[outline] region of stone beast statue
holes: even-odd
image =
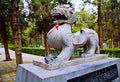
[[[55,19],[54,23],[57,24],[48,32],[47,36],[48,38],[48,42],[50,46],[51,47],[61,51],[59,55],[57,57],[53,55],[49,55],[45,57],[45,62],[48,63],[53,60],[54,61],[66,61],[70,59],[72,52],[73,51],[77,48],[83,47],[84,48],[84,52],[81,55],[81,57],[85,57],[90,56],[96,53],[99,53],[99,46],[98,44],[99,42],[97,33],[92,29],[84,29],[79,31],[75,33],[73,33],[71,32],[72,24],[73,23],[76,21],[77,15],[73,7],[72,9],[67,3],[67,5],[63,4],[64,5],[59,5],[54,8],[51,12],[52,17],[56,18]]]

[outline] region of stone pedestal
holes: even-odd
[[[35,65],[31,64],[22,64],[18,66],[18,68],[16,78],[16,82],[109,82],[113,81],[116,82],[120,82],[120,59],[118,58],[106,58],[106,59],[90,62],[89,62],[82,64],[70,66],[62,68],[60,68],[55,70],[51,70],[51,71]]]
[[[34,59],[33,64],[48,70],[53,70],[62,68],[71,66],[83,64],[95,61],[102,60],[108,58],[108,55],[104,54],[95,54],[88,57],[82,58],[80,56],[74,57],[73,57],[68,61],[67,61],[53,62],[49,64],[47,64],[42,60],[35,60]]]

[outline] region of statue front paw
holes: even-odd
[[[50,62],[57,58],[57,56],[55,55],[49,54],[49,55],[45,57],[45,63],[49,64]]]

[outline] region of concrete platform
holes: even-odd
[[[90,62],[83,64],[82,64],[71,66],[66,67],[54,70],[47,70],[41,67],[33,65],[34,64],[22,64],[18,66],[17,74],[16,78],[16,82],[109,82],[113,81],[116,82],[120,82],[120,59],[118,58],[106,58],[106,59]]]
[[[47,64],[42,60],[33,60],[33,64],[48,70],[53,70],[66,67],[77,65],[84,64],[90,62],[96,61],[108,58],[108,55],[106,54],[95,54],[93,55],[88,57],[82,58],[79,56],[71,58],[69,61],[53,62],[55,61],[51,62],[53,63]]]

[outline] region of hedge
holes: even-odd
[[[22,47],[22,52],[32,54],[34,55],[45,56],[45,48],[34,48],[26,47]],[[51,54],[58,54],[59,52],[59,51],[52,49],[51,50]],[[9,46],[9,49],[14,50],[14,47],[13,46]]]
[[[31,48],[23,47],[22,50],[22,52],[32,54],[36,55],[45,56],[45,49],[43,48]],[[51,53],[54,54],[58,54],[60,52],[53,49],[51,49]]]
[[[113,57],[120,58],[120,49],[119,48],[111,49],[107,48],[105,49],[100,49],[100,53],[103,54],[108,54],[109,57]]]
[[[34,48],[26,47],[22,47],[22,52],[36,55],[45,56],[45,49],[43,48]],[[120,49],[106,49],[102,48],[101,50],[100,48],[100,53],[103,54],[108,54],[109,57],[115,57],[120,58]],[[73,52],[72,55],[75,56],[81,54],[82,50],[83,49],[79,48]],[[59,51],[55,50],[56,49],[51,49],[51,54],[59,54]],[[14,47],[12,46],[8,48],[14,50]]]

